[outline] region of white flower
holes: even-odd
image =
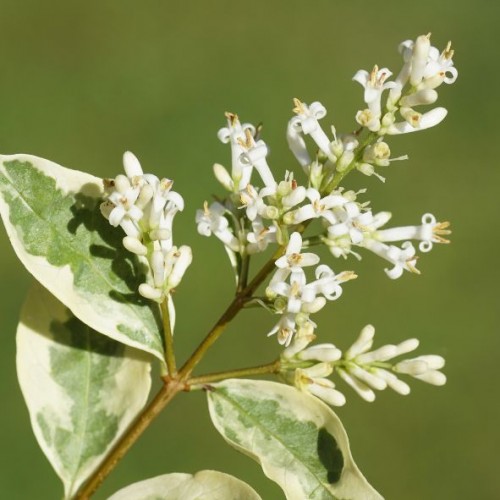
[[[280,198],[282,209],[285,213],[295,206],[303,202],[306,197],[306,188],[303,186],[299,186],[295,180],[292,172],[287,171],[285,174],[285,179],[278,184],[276,195]]]
[[[265,188],[258,190],[249,183],[244,190],[240,191],[240,199],[242,204],[246,209],[247,216],[250,221],[254,221],[257,216],[266,216],[268,207],[264,202],[263,198],[267,196],[273,195],[276,191],[275,187]]]
[[[303,142],[297,140],[298,134],[300,132],[305,135],[310,135],[320,150],[324,154],[333,161],[334,161],[330,147],[330,140],[319,124],[319,120],[326,116],[326,109],[320,102],[314,102],[308,105],[295,98],[293,101],[295,106],[293,110],[297,116],[292,118],[289,123],[287,136],[290,148],[302,166],[307,165],[308,156]]]
[[[314,333],[315,324],[311,320],[306,320],[299,325],[296,335],[294,336],[293,341],[289,346],[284,349],[281,355],[282,359],[287,360],[291,359],[306,348],[316,337]]]
[[[386,68],[381,68],[380,70],[376,64],[370,73],[365,70],[360,70],[354,75],[353,80],[361,84],[364,88],[364,101],[368,106],[373,120],[379,119],[381,115],[381,97],[384,90],[395,87],[395,82],[389,82],[385,81],[393,74]],[[369,130],[377,131],[372,128]]]
[[[331,301],[338,299],[342,293],[341,283],[354,279],[358,276],[351,271],[344,271],[337,275],[336,276],[332,269],[325,265],[321,265],[316,268],[315,274],[317,279],[306,286],[305,294],[313,295],[322,294],[327,299]]]
[[[241,124],[236,114],[232,113],[225,113],[228,122],[228,126],[220,129],[218,133],[218,138],[224,143],[230,143],[232,158],[232,171],[231,175],[233,183],[233,188],[237,191],[244,189],[251,179],[252,165],[241,163],[241,157],[245,150],[241,143],[245,141],[247,131],[251,134],[255,134],[255,127],[250,124]]]
[[[368,249],[391,263],[394,267],[391,269],[386,268],[385,271],[388,276],[392,279],[397,279],[402,275],[404,270],[417,274],[421,273],[416,267],[417,258],[415,255],[416,251],[411,242],[407,241],[402,244],[401,248],[391,245],[390,246],[378,241],[371,239],[367,239],[363,241],[362,246]]]
[[[224,206],[217,202],[212,203],[209,208],[207,201],[206,203],[205,201],[203,210],[197,210],[196,217],[196,221],[199,234],[206,236],[210,236],[212,233],[218,238],[227,246],[232,250],[236,252],[240,250],[240,245],[238,240],[229,227],[229,223],[224,214],[226,210]]]
[[[300,268],[300,272],[292,273],[289,284],[283,281],[271,283],[268,288],[273,295],[277,295],[287,299],[287,304],[286,309],[287,313],[292,313],[296,314],[300,312],[308,314],[315,313],[324,307],[326,300],[332,301],[338,299],[342,293],[341,283],[356,278],[355,274],[349,271],[343,272],[336,276],[334,272],[327,265],[320,265],[316,270],[316,280],[307,284],[305,274]]]
[[[109,214],[108,219],[111,225],[115,227],[121,224],[124,218],[127,218],[136,222],[143,216],[143,211],[135,205],[140,192],[139,187],[133,186],[128,178],[123,175],[118,175],[114,181],[114,191],[108,195],[108,201],[112,203],[114,207]]]
[[[268,152],[267,146],[263,140],[255,141],[252,133],[248,130],[245,131],[245,139],[240,139],[239,142],[243,150],[239,160],[245,167],[255,168],[258,172],[262,180],[267,188],[274,189],[276,188],[276,183],[266,159]]]
[[[286,136],[289,147],[296,159],[307,173],[306,167],[311,164],[312,160],[307,150],[306,144],[302,134],[302,129],[297,119],[292,118],[288,123]]]
[[[321,198],[319,191],[313,188],[309,188],[306,192],[306,196],[312,202],[297,209],[287,213],[284,218],[285,223],[290,224],[296,224],[308,220],[318,218],[323,218],[333,225],[337,221],[334,214],[331,209],[334,208],[343,206],[348,200],[340,194],[331,194]]]
[[[302,238],[299,232],[294,232],[291,236],[284,255],[276,260],[275,264],[278,269],[271,280],[269,287],[271,287],[276,283],[285,281],[290,274],[296,275],[303,275],[303,270],[301,268],[315,265],[319,262],[319,258],[316,254],[310,253],[301,253],[302,245]]]
[[[414,106],[434,104],[438,96],[435,89],[444,82],[450,84],[456,80],[458,73],[453,64],[453,51],[449,42],[443,53],[430,45],[430,34],[419,36],[415,42],[408,40],[400,44],[400,51],[403,55],[404,65],[396,80],[396,86],[390,91],[387,108],[392,112],[385,116],[394,116],[394,111],[398,109],[406,122],[388,121],[379,133],[386,133],[391,135],[411,132],[428,128],[436,125],[444,119],[447,113],[445,108],[436,108],[422,114],[414,110]],[[411,87],[406,94],[401,97],[404,87],[408,82]]]
[[[453,66],[453,62],[452,58],[455,52],[451,49],[451,42],[448,42],[447,46],[441,53],[435,47],[431,47],[429,54],[429,58],[424,73],[424,79],[423,84],[428,88],[435,88],[442,82],[447,84],[451,84],[455,82],[458,76],[458,70]]]
[[[101,211],[113,226],[120,225],[126,235],[123,239],[123,244],[126,249],[144,259],[149,265],[150,273],[147,283],[142,283],[139,287],[139,293],[146,298],[161,302],[173,287],[178,285],[192,258],[190,247],[182,247],[178,250],[173,245],[172,227],[175,214],[184,208],[184,201],[181,195],[172,191],[173,181],[159,178],[152,174],[145,174],[137,157],[130,152],[126,152],[123,157],[123,164],[126,175],[118,175],[114,180],[105,182],[107,198],[101,206]],[[168,285],[168,277],[172,271],[172,283]],[[176,256],[172,258],[172,250]]]
[[[342,217],[342,212],[336,211],[338,222],[328,227],[326,236],[322,238],[332,254],[337,257],[341,256],[345,257],[352,252],[359,259],[361,257],[352,250],[352,245],[367,249],[387,260],[394,265],[394,269],[386,269],[386,273],[393,279],[400,277],[405,270],[419,274],[415,266],[416,262],[415,249],[408,239],[419,240],[419,251],[426,252],[431,250],[434,243],[450,243],[444,236],[452,233],[449,229],[449,222],[437,222],[435,217],[431,214],[425,214],[422,218],[422,224],[417,226],[408,226],[384,229],[379,228],[387,223],[391,216],[390,212],[381,212],[375,215],[369,210],[361,213],[353,206],[351,210],[353,217],[347,215],[347,209]],[[404,241],[401,248],[386,243],[396,241]]]
[[[296,324],[300,325],[301,338],[287,353],[284,357],[292,357],[302,349],[314,338],[313,333],[315,324],[309,319],[309,315],[317,312],[323,308],[327,300],[336,300],[342,293],[341,283],[356,277],[354,273],[348,271],[336,275],[328,266],[322,265],[316,269],[316,280],[310,283],[306,283],[306,277],[303,270],[299,265],[295,270],[292,262],[290,269],[284,268],[278,270],[277,274],[281,271],[285,271],[290,277],[289,283],[276,280],[276,274],[265,293],[271,298],[279,297],[275,302],[275,307],[282,312],[282,317],[277,325],[273,329],[269,335],[278,332],[280,341],[288,347],[296,330]]]
[[[409,226],[386,229],[377,231],[374,237],[380,241],[386,242],[407,240],[411,239],[420,240],[419,249],[423,252],[427,252],[431,250],[434,243],[442,243],[446,244],[450,242],[442,236],[452,233],[448,228],[450,224],[449,222],[437,222],[435,217],[431,214],[427,213],[422,218],[422,225],[418,226]]]
[[[290,278],[290,284],[283,281],[277,282],[269,285],[269,289],[275,294],[287,298],[287,304],[286,309],[287,313],[292,313],[296,314],[302,311],[304,303],[312,302],[316,298],[314,294],[310,294],[307,298],[303,297],[306,280],[305,275],[300,268],[300,272],[292,274]]]
[[[277,334],[279,344],[283,345],[287,348],[290,344],[293,336],[297,329],[297,327],[294,314],[283,314],[279,321],[275,326],[267,335],[270,336]]]
[[[246,247],[248,254],[252,254],[264,251],[270,243],[276,243],[276,226],[272,226],[268,227],[264,226],[260,218],[256,218],[252,223],[252,232],[247,233],[247,240],[249,244]]]
[[[173,247],[167,252],[162,251],[159,243],[155,243],[155,248],[150,258],[150,264],[152,272],[152,282],[144,284],[139,287],[139,293],[147,298],[161,303],[165,298],[173,289],[179,285],[187,269],[192,261],[192,252],[189,246]]]
[[[173,181],[165,178],[160,180],[155,175],[148,174],[143,177],[153,189],[153,196],[151,201],[148,206],[149,208],[149,214],[148,229],[156,229],[162,225],[162,219],[166,212],[171,211],[175,212],[184,210],[184,199],[177,193],[172,191]]]
[[[334,211],[337,222],[327,228],[327,236],[323,238],[331,253],[336,257],[342,256],[346,258],[348,254],[352,254],[359,259],[362,258],[351,249],[352,245],[360,245],[365,237],[365,233],[368,233],[373,230],[372,228],[378,224],[382,225],[386,221],[380,220],[379,216],[373,216],[371,211],[361,212],[359,204],[351,201],[345,204],[341,209]]]
[[[406,69],[407,77],[410,81],[411,85],[418,88],[429,88],[434,89],[442,83],[452,84],[457,80],[458,72],[453,63],[453,59],[454,52],[451,48],[451,42],[448,43],[445,49],[441,52],[430,44],[430,35],[423,35],[418,37],[415,42],[408,40],[402,43],[400,48],[409,67]],[[399,78],[403,86],[406,82],[404,78]]]

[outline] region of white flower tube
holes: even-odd
[[[415,256],[416,251],[411,242],[407,241],[402,244],[401,248],[391,245],[387,245],[382,242],[371,239],[363,241],[362,246],[366,248],[393,264],[393,268],[391,269],[386,268],[385,271],[389,278],[396,279],[402,275],[404,270],[406,270],[416,274],[420,274],[420,271],[416,267],[417,258]]]
[[[410,83],[411,85],[416,86],[422,81],[427,63],[430,49],[431,48],[430,41],[430,34],[419,36],[413,46],[413,50],[411,62]]]
[[[192,249],[188,246],[184,245],[175,250],[174,257],[174,262],[171,271],[167,277],[166,284],[166,291],[169,291],[179,285],[187,269],[192,262]]]
[[[387,68],[381,68],[380,70],[376,64],[370,73],[365,70],[359,70],[352,79],[362,85],[364,89],[364,101],[368,106],[371,113],[372,119],[379,119],[381,115],[381,98],[383,90],[394,88],[397,84],[394,82],[385,82],[392,74]]]
[[[245,141],[245,135],[247,131],[251,134],[255,134],[255,127],[250,124],[241,124],[237,115],[233,113],[225,113],[227,120],[228,126],[220,129],[217,135],[221,142],[230,144],[231,148],[232,162],[232,170],[231,175],[233,182],[233,189],[237,191],[244,189],[251,179],[252,169],[252,165],[241,163],[241,156],[245,150],[241,143]]]
[[[309,105],[302,102],[298,99],[294,97],[294,112],[297,116],[291,119],[289,123],[289,126],[301,131],[305,135],[310,135],[313,140],[323,154],[333,161],[335,161],[330,148],[330,140],[319,124],[319,120],[326,116],[326,109],[320,102],[314,102]]]
[[[255,141],[250,131],[246,130],[245,139],[239,141],[243,149],[243,151],[240,156],[239,160],[244,166],[252,168],[253,167],[257,170],[262,180],[267,188],[275,189],[277,185],[266,159],[268,152],[268,148],[264,141],[260,140],[256,142]]]
[[[292,118],[288,123],[286,136],[288,145],[293,154],[299,163],[307,173],[306,167],[311,164],[312,160],[307,150],[306,144],[301,134],[302,129],[299,122],[296,118]]]
[[[402,122],[397,122],[391,125],[387,129],[387,135],[398,135],[427,129],[437,125],[443,121],[447,114],[447,110],[442,107],[437,107],[421,115],[418,121],[418,126],[412,126],[408,121]]]
[[[427,252],[431,250],[434,243],[442,243],[446,244],[450,242],[442,236],[452,233],[448,228],[450,224],[449,222],[437,222],[435,217],[431,214],[427,213],[422,218],[422,225],[418,226],[408,226],[378,230],[375,237],[380,241],[387,242],[400,241],[412,239],[421,241],[418,248],[423,252]]]

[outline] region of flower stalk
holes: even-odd
[[[160,307],[162,318],[164,335],[165,349],[165,360],[167,365],[168,375],[174,378],[177,372],[175,355],[174,350],[173,337],[173,333],[171,327],[171,320],[168,305],[168,298],[166,298],[161,302]]]

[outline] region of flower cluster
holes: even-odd
[[[312,333],[316,325],[310,319],[310,314],[315,313],[322,309],[328,300],[332,301],[337,299],[342,293],[341,283],[357,277],[353,272],[346,271],[336,275],[327,265],[319,265],[315,271],[316,280],[308,283],[303,268],[318,264],[320,259],[315,253],[301,253],[302,241],[300,233],[294,232],[291,236],[285,255],[275,261],[277,269],[266,291],[267,298],[272,301],[275,311],[281,314],[280,320],[268,335],[277,334],[279,343],[286,346],[290,344],[294,334],[298,329]]]
[[[383,212],[373,215],[371,209],[361,212],[354,204],[350,214],[346,211],[342,218],[327,228],[327,233],[321,238],[335,257],[341,256],[345,258],[349,254],[354,254],[358,259],[362,257],[352,250],[353,246],[367,249],[391,263],[393,267],[385,270],[387,275],[393,279],[399,278],[405,270],[419,274],[416,265],[416,250],[410,240],[420,241],[419,246],[420,251],[427,252],[432,249],[434,243],[450,243],[444,236],[450,234],[449,222],[437,222],[435,217],[431,214],[425,214],[422,218],[422,224],[417,226],[408,226],[385,229],[379,229],[387,223],[391,216],[390,212]],[[386,244],[397,241],[404,241],[401,247]]]
[[[393,363],[393,359],[416,349],[419,341],[415,339],[371,350],[375,329],[367,325],[353,345],[343,353],[332,344],[309,345],[315,338],[316,324],[310,317],[341,296],[343,283],[357,277],[353,271],[335,272],[310,250],[315,245],[324,245],[334,258],[361,257],[359,250],[367,249],[391,264],[384,272],[392,279],[399,278],[406,271],[418,274],[416,241],[421,252],[429,252],[435,243],[448,243],[449,222],[439,222],[433,214],[425,213],[419,225],[386,228],[391,216],[389,212],[373,212],[368,201],[359,201],[365,189],[355,192],[344,188],[340,183],[353,170],[386,181],[379,171],[395,161],[408,159],[406,155],[393,158],[385,137],[426,129],[439,124],[447,114],[446,108],[432,107],[438,98],[437,89],[442,83],[452,84],[457,77],[450,43],[442,52],[431,46],[429,34],[412,41],[404,41],[399,48],[403,58],[403,67],[392,82],[390,69],[375,66],[371,72],[360,70],[352,78],[364,87],[364,107],[354,117],[360,128],[353,133],[341,134],[331,125],[331,136],[320,124],[328,112],[320,102],[306,103],[294,98],[293,117],[289,120],[286,131],[287,144],[305,175],[302,182],[289,170],[282,179],[275,179],[268,162],[269,148],[261,137],[261,127],[241,122],[235,113],[226,113],[227,125],[218,131],[218,138],[231,148],[231,170],[216,162],[213,168],[215,176],[227,192],[225,197],[204,205],[196,214],[197,231],[204,236],[213,235],[223,243],[233,266],[240,298],[260,305],[280,317],[268,334],[275,335],[284,349],[281,359],[281,373],[287,381],[335,406],[345,404],[345,397],[327,377],[334,372],[367,401],[374,401],[376,391],[389,387],[401,394],[408,394],[411,388],[395,374],[406,374],[435,385],[445,384],[445,376],[439,371],[445,364],[440,356],[422,356]],[[123,245],[148,263],[150,271],[147,282],[140,285],[139,293],[147,298],[161,303],[178,284],[192,259],[190,247],[173,245],[172,228],[174,216],[184,205],[182,197],[172,190],[172,181],[144,173],[137,159],[131,152],[124,155],[125,173],[106,183],[107,198],[100,209],[113,226],[121,226],[125,232]],[[255,287],[247,285],[251,256],[266,250],[269,246],[275,246],[275,271],[266,287],[264,297],[250,296]],[[313,280],[305,273],[308,267],[314,275]],[[420,113],[419,106],[431,106]]]
[[[173,181],[159,178],[151,174],[144,174],[138,159],[131,152],[125,152],[123,159],[125,175],[121,174],[114,179],[105,180],[106,199],[101,205],[101,211],[113,227],[121,226],[126,235],[123,239],[123,244],[126,249],[144,259],[148,264],[150,271],[147,281],[139,286],[139,293],[144,297],[161,303],[179,283],[192,260],[191,248],[187,246],[174,247],[172,233],[173,220],[177,212],[183,210],[184,202],[182,196],[172,190]]]
[[[458,74],[452,60],[454,52],[451,48],[451,43],[441,52],[436,48],[431,46],[430,35],[421,35],[414,41],[408,40],[400,44],[399,50],[403,57],[404,64],[395,80],[388,83],[387,79],[393,74],[386,68],[379,69],[376,65],[371,72],[361,70],[352,78],[364,87],[364,101],[368,107],[358,112],[355,118],[359,124],[380,135],[393,135],[422,130],[439,124],[446,117],[447,111],[444,107],[436,107],[422,113],[415,110],[415,106],[432,105],[438,100],[438,94],[436,90],[443,82],[449,84],[454,83]],[[385,114],[381,104],[382,92],[388,88],[390,92],[386,103]],[[403,121],[397,121],[397,114],[401,117]]]
[[[366,401],[371,402],[375,400],[375,392],[389,388],[402,395],[407,395],[410,391],[410,386],[395,374],[404,374],[433,385],[440,386],[445,384],[446,378],[440,370],[445,366],[445,360],[439,355],[425,355],[392,363],[391,360],[415,350],[419,345],[418,339],[409,339],[397,345],[386,345],[371,351],[375,332],[374,326],[367,325],[352,346],[343,353],[333,344],[308,345],[315,337],[310,335],[298,335],[292,344],[283,351],[282,358],[282,374],[287,381],[304,391],[309,392],[333,406],[342,406],[346,401],[345,397],[328,377],[333,373],[337,374]]]
[[[293,117],[289,120],[286,131],[287,144],[306,177],[301,182],[291,171],[287,171],[283,180],[276,180],[268,164],[269,148],[261,137],[261,128],[241,122],[235,113],[226,113],[227,125],[218,132],[219,139],[231,147],[231,171],[219,164],[214,165],[215,176],[229,194],[225,197],[205,206],[195,215],[199,233],[206,236],[215,235],[224,245],[232,261],[237,280],[243,279],[242,262],[248,263],[251,256],[272,246],[278,247],[274,273],[262,297],[255,301],[280,317],[268,335],[277,335],[278,342],[285,347],[282,359],[282,374],[288,381],[334,405],[344,404],[345,398],[327,377],[335,372],[367,400],[372,401],[376,391],[389,387],[402,394],[409,393],[409,386],[397,377],[395,373],[406,374],[435,385],[442,385],[446,380],[439,370],[445,363],[440,356],[424,356],[392,364],[390,360],[416,349],[419,343],[416,339],[370,351],[374,333],[373,326],[366,327],[357,341],[344,354],[332,344],[309,345],[315,338],[316,324],[310,317],[341,295],[343,283],[356,277],[353,271],[335,272],[310,250],[315,245],[324,245],[335,258],[353,256],[360,259],[362,250],[371,251],[389,263],[385,271],[390,279],[400,278],[405,271],[417,274],[417,250],[428,253],[436,243],[448,243],[449,223],[438,221],[434,215],[426,213],[418,225],[387,228],[391,213],[371,211],[370,202],[359,200],[365,189],[355,192],[344,188],[341,183],[352,170],[386,181],[379,171],[395,161],[408,159],[406,155],[393,157],[386,137],[427,129],[440,123],[447,114],[446,108],[433,106],[438,98],[437,88],[443,83],[450,84],[458,78],[450,43],[442,52],[431,45],[429,34],[405,42],[398,47],[403,59],[403,66],[393,81],[390,69],[375,66],[371,72],[359,70],[352,79],[363,86],[365,107],[356,113],[355,119],[360,128],[353,133],[341,134],[332,126],[325,130],[320,123],[328,113],[320,102],[306,103],[294,98]],[[314,279],[308,279],[306,268],[314,269]]]

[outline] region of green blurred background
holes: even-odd
[[[347,186],[368,188],[374,210],[392,210],[394,224],[414,224],[427,211],[453,223],[453,245],[437,247],[418,262],[423,274],[390,281],[383,272],[384,262],[369,254],[361,261],[328,261],[336,270],[355,269],[361,278],[345,286],[343,298],[326,309],[319,319],[321,340],[347,347],[365,323],[376,325],[379,345],[418,336],[424,352],[446,356],[448,384],[442,389],[415,382],[408,398],[385,391],[370,405],[344,386],[349,404],[337,411],[348,431],[356,461],[371,483],[389,499],[490,499],[499,498],[498,449],[499,442],[498,363],[498,231],[494,210],[498,210],[498,43],[499,3],[486,1],[362,2],[358,0],[268,1],[74,1],[0,0],[0,149],[2,153],[28,152],[100,176],[113,176],[121,170],[121,154],[128,148],[136,153],[146,169],[175,179],[175,187],[186,198],[186,211],[176,219],[176,242],[192,245],[196,259],[176,297],[178,309],[177,346],[183,360],[230,300],[233,288],[225,254],[216,240],[199,237],[193,221],[196,209],[220,189],[210,171],[215,160],[229,166],[229,149],[218,142],[216,132],[224,123],[223,111],[237,111],[244,121],[265,122],[264,138],[273,150],[269,162],[281,172],[296,165],[286,146],[284,133],[294,97],[321,101],[330,111],[324,123],[334,123],[341,132],[354,128],[353,114],[362,106],[362,88],[349,80],[358,69],[370,69],[374,63],[397,70],[401,64],[396,48],[400,41],[431,31],[434,44],[441,48],[452,38],[460,77],[454,86],[440,88],[440,103],[451,110],[445,122],[436,129],[391,140],[393,155],[410,154],[410,161],[392,165],[385,185],[359,174],[348,179]],[[266,500],[283,498],[279,489],[262,475],[256,463],[227,447],[209,423],[202,393],[180,397],[154,424],[106,482],[95,498],[102,499],[128,483],[168,472],[191,472],[211,468],[231,473],[253,485]],[[0,254],[2,348],[0,354],[0,499],[60,499],[63,490],[33,438],[15,372],[15,331],[18,313],[31,279],[16,259],[2,228]],[[279,351],[275,341],[264,336],[276,318],[255,311],[244,312],[199,369],[205,371],[271,361]]]

